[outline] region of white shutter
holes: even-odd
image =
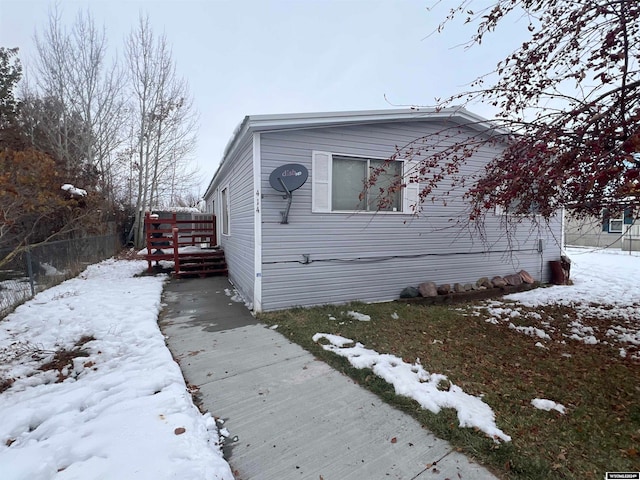
[[[332,156],[328,152],[312,151],[312,169],[311,173],[312,181],[312,212],[317,213],[327,213],[331,211],[331,184]]]
[[[403,182],[406,186],[403,190],[403,212],[411,214],[416,213],[419,200],[420,187],[419,180],[419,174],[418,169],[421,162],[417,161],[408,160],[404,162],[404,175]]]

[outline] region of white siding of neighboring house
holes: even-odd
[[[580,219],[573,217],[569,214],[565,214],[565,245],[570,246],[605,248],[617,248],[627,251],[631,250],[636,251],[640,251],[640,227],[634,219],[628,218],[621,214],[617,214],[613,218],[622,221],[622,232],[610,231],[608,223],[611,218],[596,217],[590,216]]]
[[[565,217],[565,244],[569,246],[585,246],[603,248],[620,248],[622,245],[622,233],[610,233],[603,229],[603,218],[590,217],[578,220],[567,214]]]
[[[262,309],[267,310],[359,300],[368,302],[397,299],[402,289],[426,281],[433,281],[439,284],[475,282],[479,277],[511,274],[523,269],[539,280],[546,281],[551,277],[547,260],[557,260],[560,254],[561,218],[552,221],[550,230],[531,228],[526,221],[512,234],[509,245],[499,216],[487,218],[485,239],[463,222],[456,222],[465,218],[466,212],[460,197],[449,197],[447,206],[437,203],[426,203],[418,219],[409,214],[325,213],[312,213],[313,151],[369,157],[386,158],[394,153],[396,146],[401,146],[435,129],[433,122],[410,122],[318,128],[261,133],[262,211]],[[299,163],[309,168],[309,181],[295,192],[287,226],[280,223],[280,214],[287,202],[268,185],[270,171],[286,163]],[[488,149],[481,152],[464,167],[467,174],[479,171],[496,152]],[[310,255],[311,263],[303,264],[303,255]]]

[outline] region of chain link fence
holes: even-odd
[[[37,293],[61,282],[77,275],[89,265],[93,264],[115,255],[121,247],[119,235],[109,235],[57,241],[31,247],[0,269],[0,319],[10,313],[15,307],[29,299]],[[5,258],[11,250],[0,250],[0,258]]]

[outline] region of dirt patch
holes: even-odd
[[[69,375],[73,367],[73,360],[76,358],[89,356],[89,352],[81,348],[85,345],[85,344],[96,339],[92,336],[83,336],[77,341],[71,349],[62,349],[55,352],[52,360],[40,366],[38,370],[45,371],[58,370],[58,378],[55,383],[59,383],[65,380]]]
[[[0,379],[0,394],[9,389],[11,386],[15,381],[15,379],[11,378],[7,378],[9,379]]]

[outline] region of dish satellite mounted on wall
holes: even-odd
[[[286,164],[275,169],[269,176],[269,184],[277,191],[285,193],[284,198],[288,199],[286,210],[280,213],[282,217],[281,224],[288,224],[288,216],[292,201],[292,192],[300,188],[305,183],[308,178],[308,172],[307,168],[299,164]]]

